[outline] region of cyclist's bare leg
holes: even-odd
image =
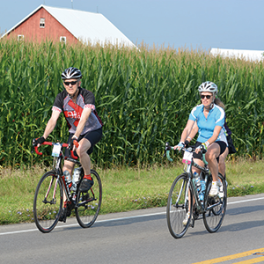
[[[228,147],[227,147],[224,153],[222,153],[219,157],[219,163],[218,167],[219,173],[220,173],[224,176],[222,177],[225,177],[225,169],[226,171],[225,160],[226,158],[229,153],[229,151]]]
[[[202,167],[204,167],[204,162],[202,160],[198,159],[195,159],[194,157],[193,161],[197,164]],[[193,174],[195,171],[199,174],[200,172],[201,171],[197,168],[193,166],[192,169]]]
[[[213,181],[218,181],[218,165],[217,158],[220,154],[220,147],[218,144],[214,143],[209,146],[205,155],[205,158],[208,163],[209,168],[212,175]]]
[[[91,164],[89,155],[87,153],[88,150],[90,149],[91,145],[90,141],[85,138],[84,138],[79,142],[79,146],[76,151],[78,155],[84,171],[85,176],[90,174],[90,170]]]
[[[66,160],[64,160],[63,171],[64,173],[65,170],[69,171],[70,174],[72,175],[72,174],[74,167],[75,164],[73,162]]]
[[[63,171],[63,173],[66,169],[70,174],[72,177],[72,174],[74,167],[75,164],[73,162],[66,160],[64,160]],[[66,196],[63,188],[63,201],[67,200],[66,199]]]

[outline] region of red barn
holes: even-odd
[[[109,43],[115,45],[123,45],[131,47],[135,47],[135,45],[120,31],[108,20],[101,14],[71,9],[61,8],[57,8],[41,5],[16,25],[4,34],[2,38],[6,37],[7,39],[16,38],[20,40],[41,42],[46,40],[59,41],[67,43],[76,43],[80,41],[87,43],[95,44],[99,42],[102,45]]]

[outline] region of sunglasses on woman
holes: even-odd
[[[212,95],[200,95],[201,99],[204,99],[206,96],[206,99],[210,99]]]
[[[78,81],[73,81],[69,82],[64,82],[65,85],[68,86],[71,84],[72,86],[76,84]]]

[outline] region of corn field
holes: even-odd
[[[51,115],[51,110],[55,97],[63,88],[60,75],[63,70],[71,66],[79,68],[83,74],[82,87],[94,92],[96,100],[96,107],[101,118],[104,123],[103,132],[103,138],[96,147],[91,157],[93,162],[102,167],[107,167],[124,165],[131,166],[138,166],[164,162],[163,153],[164,146],[167,141],[172,145],[178,143],[182,131],[187,121],[191,109],[200,102],[197,90],[200,83],[209,80],[215,82],[218,86],[220,91],[219,96],[226,106],[227,123],[231,130],[234,144],[238,151],[236,155],[262,158],[264,139],[263,135],[264,119],[264,67],[263,62],[253,62],[217,57],[213,57],[205,51],[191,51],[180,49],[161,49],[149,48],[142,45],[139,50],[119,49],[109,46],[104,48],[85,46],[81,44],[73,46],[48,42],[38,44],[1,40],[0,45],[0,119],[1,123],[0,138],[0,165],[6,167],[18,167],[22,165],[30,166],[38,162],[52,162],[50,146],[41,148],[45,155],[41,157],[32,152],[32,139],[42,136],[46,125]],[[64,142],[68,139],[68,129],[66,123],[61,113],[58,124],[48,140]]]

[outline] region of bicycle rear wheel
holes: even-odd
[[[175,179],[171,187],[168,198],[166,214],[167,218],[167,223],[169,230],[171,234],[174,238],[181,238],[186,233],[191,221],[192,215],[193,202],[192,199],[188,199],[188,195],[192,196],[190,188],[187,190],[188,177],[188,173],[183,173]],[[188,212],[190,212],[190,214],[186,224],[183,223],[184,218],[185,219]],[[187,198],[186,196],[187,193]]]
[[[62,200],[63,195],[62,186],[60,180],[57,181],[58,175],[53,171],[49,171],[43,175],[38,184],[35,192],[33,208],[34,216],[34,220],[37,227],[41,232],[46,233],[50,232],[54,229],[58,222],[60,213],[62,209],[63,198]]]
[[[221,226],[222,225],[226,210],[227,200],[227,190],[226,183],[222,175],[218,173],[218,176],[222,182],[223,186],[223,197],[209,197],[208,194],[211,187],[211,180],[209,183],[206,190],[205,203],[205,207],[206,211],[203,215],[203,218],[204,224],[209,233],[213,233],[217,231]]]
[[[80,226],[84,227],[82,228],[87,228],[92,226],[96,219],[99,213],[101,205],[102,199],[102,186],[100,178],[98,174],[95,170],[91,170],[91,175],[93,179],[94,183],[90,190],[87,192],[82,192],[78,190],[76,199],[77,203],[77,207],[75,207],[75,211],[77,220]]]

